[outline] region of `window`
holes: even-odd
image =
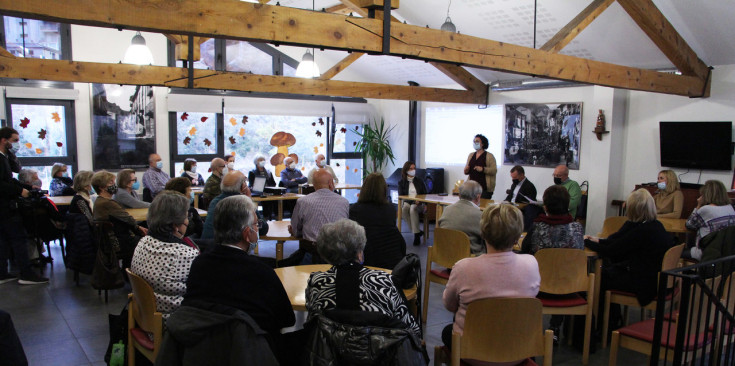
[[[262,43],[215,39],[209,39],[200,45],[200,60],[194,61],[194,68],[225,71],[246,72],[263,75],[279,75],[294,76],[298,61],[286,55],[269,45]],[[175,44],[169,40],[169,66],[184,67],[186,62],[175,59]]]
[[[335,172],[341,183],[357,185],[361,185],[364,172],[363,160],[362,153],[354,151],[361,138],[357,133],[363,133],[363,125],[359,124],[336,123],[332,129],[332,150],[329,163]],[[348,190],[343,190],[343,194],[351,203],[356,201],[359,190],[353,189]]]
[[[465,106],[446,108],[427,108],[425,120],[425,146],[453,146],[457,148],[447,149],[425,148],[425,161],[427,165],[452,166],[465,166],[468,154],[473,151],[472,144],[473,139],[476,134],[482,134],[489,139],[489,150],[495,157],[498,162],[503,161],[503,139],[504,135],[503,110],[503,105],[494,105],[484,109],[480,109],[475,106]]]
[[[180,176],[183,172],[183,163],[185,159],[192,158],[197,160],[197,172],[206,180],[211,173],[207,172],[212,159],[223,156],[221,132],[222,127],[221,114],[213,113],[185,112],[169,112],[169,119],[170,131],[177,131],[170,133],[170,144],[173,156],[171,170],[173,176]]]
[[[274,75],[273,64],[273,56],[252,45],[248,42],[240,41],[232,41],[228,40],[226,43],[226,71],[247,72],[262,75]]]
[[[197,69],[203,69],[216,70],[216,64],[215,39],[211,38],[206,41],[200,44],[200,59],[194,62],[193,68]],[[175,63],[176,67],[184,67],[184,61],[180,60],[176,60]]]
[[[39,171],[39,176],[43,181],[45,188],[50,182],[50,177],[44,178],[44,174],[50,176],[50,168],[56,161],[68,165],[70,173],[74,174],[73,167],[77,166],[76,149],[74,106],[72,101],[7,98],[6,103],[8,120],[6,124],[18,131],[21,145],[17,155],[23,167],[32,167]]]

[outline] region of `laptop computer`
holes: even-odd
[[[266,178],[264,177],[255,177],[253,185],[251,189],[251,191],[252,195],[257,196],[261,196],[264,192],[266,182]]]

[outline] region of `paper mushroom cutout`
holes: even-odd
[[[285,168],[283,161],[288,154],[288,148],[296,143],[295,137],[291,134],[286,132],[281,131],[275,133],[272,137],[270,141],[270,145],[277,147],[277,153],[271,157],[271,164],[276,167],[275,175],[280,176],[280,172]],[[292,156],[295,162],[298,162],[298,158]]]

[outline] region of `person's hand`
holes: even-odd
[[[244,188],[241,193],[249,197],[252,197],[252,194],[250,189],[246,184]]]
[[[589,240],[596,243],[599,243],[599,238],[597,237],[592,236],[588,235],[585,235],[584,238],[584,240]]]
[[[29,191],[26,189],[22,189],[21,196],[25,198],[29,197]]]
[[[469,174],[470,170],[470,169],[469,165],[466,165],[464,169],[464,174]]]
[[[141,226],[138,226],[138,230],[142,233],[143,236],[146,236],[148,233],[148,229],[145,228]]]
[[[476,165],[475,169],[477,172],[481,172],[485,169],[483,167],[477,166]]]
[[[700,195],[697,199],[697,207],[695,208],[700,209],[702,207],[703,203],[703,197],[701,196]]]

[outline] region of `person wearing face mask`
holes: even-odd
[[[159,155],[154,153],[149,156],[149,167],[143,175],[143,186],[149,190],[153,199],[158,193],[164,189],[166,183],[170,180],[170,176],[162,170],[163,166],[162,160]]]
[[[189,200],[180,193],[164,189],[152,202],[147,215],[147,221],[149,228],[148,235],[141,239],[136,247],[132,258],[131,271],[146,280],[152,287],[156,301],[156,311],[161,312],[164,319],[168,318],[171,313],[179,307],[186,292],[186,283],[192,263],[200,253],[199,248],[188,238],[184,234],[190,224],[187,215]],[[186,180],[186,178],[175,178]]]
[[[402,172],[402,177],[399,183],[399,195],[410,195],[408,196],[422,195],[427,193],[426,187],[424,183],[421,179],[416,179],[416,166],[412,161],[408,161],[403,165]],[[413,245],[416,246],[420,245],[420,239],[424,233],[421,229],[419,223],[419,214],[425,210],[425,206],[421,203],[409,200],[403,200],[402,216],[409,225],[411,231],[414,235]]]
[[[480,207],[482,188],[477,182],[469,180],[461,185],[459,189],[459,200],[453,204],[445,208],[442,215],[437,222],[437,227],[451,229],[461,231],[469,236],[471,253],[476,255],[480,255],[486,252],[486,248],[482,239],[482,235],[479,224],[482,214]]]
[[[75,193],[72,187],[74,181],[69,177],[68,168],[65,164],[59,163],[55,163],[52,168],[51,172],[52,180],[49,186],[49,196],[73,196]]]
[[[235,167],[235,156],[230,154],[231,155],[227,155],[222,159],[224,160],[226,164],[226,168],[225,175],[230,172],[234,172],[236,170]]]
[[[94,174],[91,181],[91,185],[98,194],[93,207],[94,219],[96,221],[110,222],[113,217],[127,229],[126,235],[122,236],[116,236],[114,230],[108,231],[110,241],[115,249],[119,251],[118,256],[123,262],[123,268],[128,268],[136,245],[141,237],[147,235],[147,229],[137,225],[136,220],[129,214],[125,210],[120,204],[112,199],[113,195],[119,190],[115,182],[115,175],[109,172],[102,170]]]
[[[225,160],[220,158],[214,158],[210,165],[210,172],[212,173],[206,182],[204,188],[202,197],[205,202],[209,202],[213,199],[221,194],[221,188],[222,178],[224,175],[224,170],[227,169]]]
[[[536,201],[537,190],[532,182],[526,178],[524,169],[521,165],[517,165],[511,168],[510,174],[512,181],[512,185],[510,189],[506,191],[507,195],[505,201],[513,203],[527,203],[531,201]]]
[[[165,190],[177,192],[185,196],[189,200],[190,204],[187,209],[188,213],[188,225],[185,234],[186,237],[191,237],[195,239],[199,238],[202,234],[204,222],[198,212],[196,208],[192,205],[194,201],[194,195],[191,188],[191,183],[187,177],[178,177],[170,180],[166,185]]]
[[[670,170],[663,170],[658,173],[657,182],[658,190],[654,196],[653,196],[656,207],[657,215],[658,218],[672,218],[679,219],[682,215],[684,200],[684,196],[680,188],[679,182],[674,171]]]
[[[296,169],[296,163],[292,157],[287,157],[284,161],[285,166],[286,164],[286,169],[282,170],[280,174],[281,176],[281,184],[287,188],[287,192],[292,193],[298,193],[298,186],[308,181],[307,177],[304,177],[300,170]]]
[[[252,189],[256,177],[261,177],[266,179],[265,183],[265,187],[275,187],[276,183],[271,172],[265,168],[266,160],[264,156],[258,154],[254,157],[253,161],[255,168],[248,173],[248,185]],[[273,201],[269,202],[261,202],[263,209],[263,213],[266,219],[276,218],[277,212],[277,202]]]
[[[137,191],[140,187],[140,183],[138,181],[134,170],[130,169],[124,169],[118,172],[116,181],[118,188],[117,193],[113,194],[113,199],[125,208],[148,208],[152,203],[142,201],[139,197]]]
[[[484,136],[478,133],[473,140],[473,147],[475,151],[469,154],[466,165],[464,169],[464,174],[468,174],[468,179],[478,182],[483,188],[482,198],[491,199],[494,192],[496,179],[497,167],[495,158],[493,154],[486,150],[489,146],[489,140]]]
[[[569,169],[564,165],[558,165],[555,169],[553,173],[554,184],[563,186],[568,192],[570,196],[569,205],[569,212],[573,218],[576,218],[576,212],[581,200],[581,190],[579,184],[575,181],[569,178]]]
[[[187,158],[184,162],[184,171],[180,177],[184,177],[190,179],[191,185],[195,187],[204,186],[205,182],[201,174],[197,173],[197,161],[192,158]]]
[[[247,184],[246,178],[242,172],[238,171],[227,174],[222,180],[221,189],[222,193],[210,202],[207,210],[210,214],[208,214],[204,223],[202,234],[200,238],[208,240],[214,238],[214,217],[211,213],[215,211],[220,201],[230,196],[241,195],[251,196],[251,192]]]
[[[29,197],[29,191],[17,180],[13,178],[12,172],[20,172],[20,167],[17,163],[15,155],[20,148],[19,135],[15,129],[3,126],[0,130],[0,284],[17,280],[19,284],[39,284],[48,283],[48,279],[40,276],[31,267],[26,244],[27,236],[23,223],[23,219],[18,206],[18,200]],[[11,275],[8,271],[11,249],[13,255],[13,259],[20,272],[20,276]]]
[[[86,217],[90,226],[92,225],[94,220],[92,212],[92,200],[91,195],[93,190],[91,186],[91,180],[94,173],[90,171],[79,171],[75,176],[73,182],[73,187],[76,193],[71,202],[69,208],[69,213],[82,214]]]
[[[320,153],[315,156],[315,162],[316,166],[310,170],[307,176],[309,184],[313,184],[313,176],[316,171],[324,169],[330,172],[333,177],[335,184],[339,183],[339,180],[333,170],[329,165],[326,165],[326,159],[324,155]]]

